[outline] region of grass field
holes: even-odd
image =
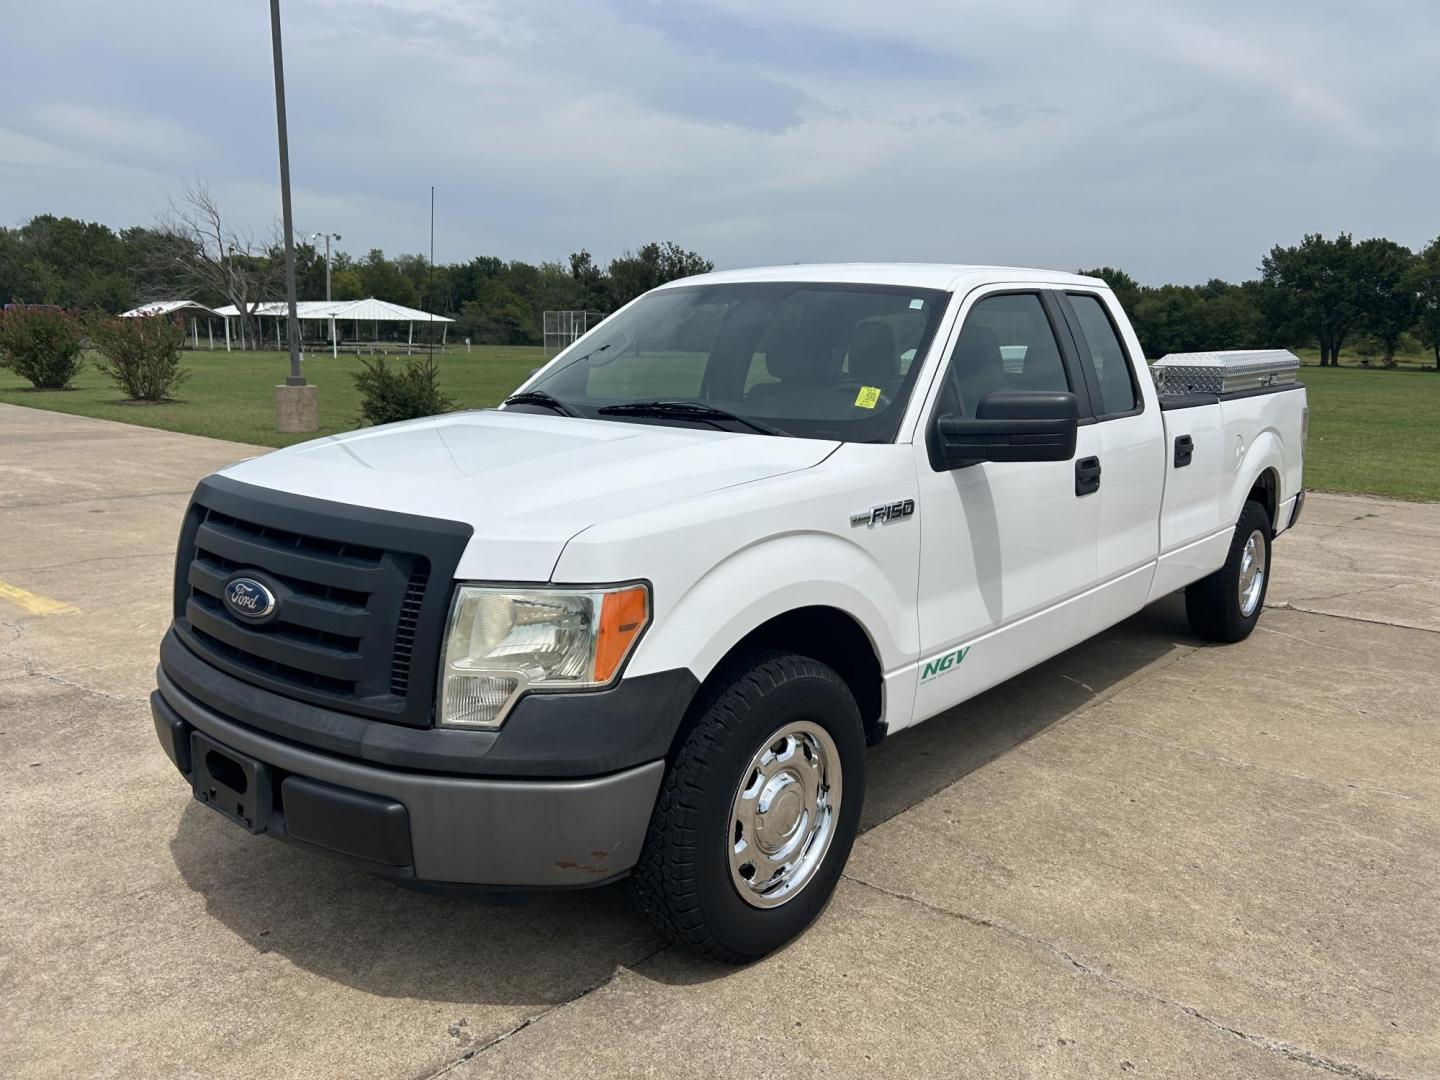
[[[115,387],[89,361],[70,391],[35,391],[10,371],[0,370],[0,401],[247,443],[279,447],[314,437],[277,434],[273,387],[288,375],[289,355],[277,352],[187,352],[184,362],[191,374],[178,390],[178,401],[155,405],[127,405]],[[496,405],[544,360],[540,347],[475,346],[467,353],[463,345],[437,357],[443,390],[463,408]],[[353,355],[333,358],[327,353],[307,353],[302,367],[307,379],[317,385],[321,435],[358,427],[360,401],[351,377],[361,364]],[[403,364],[405,356],[387,358],[387,363]]]
[[[1440,500],[1440,374],[1419,369],[1417,358],[1394,370],[1354,366],[1320,369],[1312,355],[1301,354],[1308,362],[1300,374],[1309,391],[1311,423],[1306,462],[1306,486],[1313,489],[1371,493],[1409,499]],[[70,391],[36,392],[9,371],[0,371],[0,401],[261,445],[282,446],[311,436],[279,436],[275,431],[273,385],[283,380],[289,362],[277,352],[188,353],[186,362],[192,373],[175,402],[149,406],[125,404],[112,385],[89,364]],[[443,390],[462,407],[494,406],[544,360],[540,348],[475,346],[470,352],[454,348],[439,358]],[[308,354],[304,372],[319,388],[321,435],[355,428],[360,406],[350,375],[359,365],[355,358]]]

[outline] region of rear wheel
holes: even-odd
[[[1219,570],[1186,588],[1186,611],[1192,630],[1199,636],[1215,641],[1233,643],[1247,638],[1260,618],[1269,581],[1272,525],[1265,507],[1257,501],[1248,501],[1244,506],[1235,530],[1225,564]]]
[[[739,963],[759,958],[791,940],[811,923],[833,892],[854,841],[864,789],[864,732],[858,708],[848,686],[833,669],[810,658],[760,649],[736,658],[714,674],[694,706],[693,720],[662,784],[642,855],[631,880],[640,905],[666,937],[724,962]]]

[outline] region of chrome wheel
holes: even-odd
[[[737,892],[747,903],[760,908],[775,908],[795,896],[814,876],[825,857],[834,834],[842,793],[842,779],[839,752],[829,733],[815,723],[800,721],[787,724],[769,737],[747,765],[732,802],[728,841],[731,876]]]
[[[1247,619],[1254,614],[1263,591],[1266,572],[1265,561],[1265,538],[1259,530],[1255,530],[1250,535],[1243,550],[1238,579],[1238,589],[1241,615]]]

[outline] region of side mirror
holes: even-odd
[[[941,415],[932,426],[928,441],[931,462],[936,471],[946,471],[983,462],[1032,462],[1069,460],[1075,453],[1079,411],[1076,396],[1066,392],[1000,390],[983,395],[972,418]]]

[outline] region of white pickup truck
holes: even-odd
[[[636,299],[540,369],[498,410],[475,410],[328,437],[240,463],[200,482],[184,520],[177,558],[173,625],[162,644],[153,710],[158,737],[198,799],[240,824],[414,883],[523,889],[578,887],[629,877],[640,904],[670,938],[729,962],[762,956],[801,932],[827,902],[851,850],[865,792],[866,744],[947,711],[964,723],[964,701],[1182,588],[1196,634],[1223,643],[1245,639],[1263,610],[1273,539],[1298,519],[1307,410],[1304,388],[1272,373],[1249,391],[1227,392],[1223,376],[1258,354],[1218,356],[1219,391],[1160,395],[1124,313],[1103,281],[1055,272],[955,265],[814,265],[719,273],[678,281]]]

